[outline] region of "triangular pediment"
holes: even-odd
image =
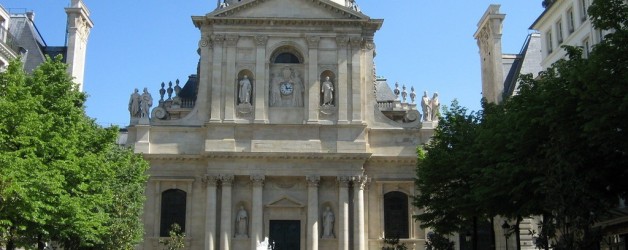
[[[279,199],[268,204],[267,207],[290,207],[297,208],[304,207],[304,204],[301,203],[292,198],[287,196],[284,196]]]
[[[346,7],[337,4],[328,0],[246,0],[242,2],[220,9],[208,14],[211,17],[252,18],[295,19],[369,19],[369,17],[361,13]]]

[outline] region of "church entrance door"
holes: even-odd
[[[300,250],[300,220],[271,220],[269,227],[269,234],[270,242],[274,243],[274,250]]]

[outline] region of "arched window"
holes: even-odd
[[[291,63],[296,64],[300,63],[298,57],[293,54],[288,52],[285,52],[280,54],[275,57],[274,63]]]
[[[168,237],[171,226],[175,223],[179,225],[182,232],[185,232],[186,210],[186,192],[178,189],[170,189],[162,192],[161,205],[161,214],[160,233],[160,237]]]
[[[409,228],[408,201],[408,197],[405,193],[395,191],[384,194],[384,222],[385,238],[409,238]]]
[[[301,53],[296,49],[292,46],[286,45],[275,49],[270,58],[270,62],[276,64],[299,64],[303,63],[304,59]]]

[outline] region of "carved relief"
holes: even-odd
[[[215,34],[211,36],[211,41],[212,39],[213,44],[218,45],[223,45],[223,44],[225,40],[225,36],[221,34]]]
[[[362,43],[362,38],[360,37],[351,37],[350,40],[351,47],[356,48],[360,48]]]
[[[345,36],[339,36],[335,38],[337,39],[336,40],[338,47],[342,48],[346,48],[349,41],[349,38]]]
[[[267,42],[268,38],[267,36],[260,35],[256,35],[258,36],[255,36],[255,41],[256,45],[261,46],[265,46]]]
[[[211,43],[209,39],[205,38],[202,38],[199,42],[199,47],[205,47],[210,46],[211,48]]]
[[[282,68],[277,72],[272,75],[270,86],[270,107],[303,107],[303,96],[305,88],[301,77],[298,70],[288,66]]]
[[[318,48],[320,40],[320,37],[318,36],[308,36],[307,39],[307,41],[309,48]]]
[[[238,35],[234,34],[229,34],[225,36],[225,41],[226,39],[227,46],[235,46],[237,44],[239,37]]]

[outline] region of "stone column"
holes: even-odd
[[[199,42],[200,54],[200,77],[198,81],[198,93],[196,103],[195,105],[198,107],[198,119],[203,122],[207,122],[209,119],[209,103],[211,78],[211,73],[210,71],[212,63],[212,57],[213,45],[210,38],[207,34],[210,32],[206,30],[207,24],[201,27],[202,32],[202,36]]]
[[[266,78],[265,67],[267,61],[266,58],[266,46],[268,38],[267,36],[257,35],[259,36],[255,36],[255,40],[257,47],[256,59],[254,89],[255,93],[254,94],[255,118],[254,123],[268,123],[268,98],[267,98],[269,90],[265,88],[270,80]]]
[[[238,35],[234,34],[227,34],[226,37],[227,52],[226,59],[226,70],[225,84],[223,85],[224,93],[223,97],[225,98],[224,103],[225,110],[224,119],[225,122],[233,122],[235,114],[235,106],[236,98],[235,100],[236,86],[236,75],[237,73],[235,68],[236,60],[236,47],[238,40]]]
[[[338,57],[338,70],[335,84],[336,92],[338,103],[338,124],[348,124],[348,102],[349,98],[348,83],[348,62],[347,46],[349,39],[345,36],[340,36],[336,38],[337,43]]]
[[[365,231],[365,215],[364,189],[366,184],[368,180],[367,176],[358,176],[354,178],[354,196],[357,201],[356,204],[356,212],[354,215],[354,220],[357,225],[356,226],[354,241],[354,249],[359,250],[366,250]]]
[[[211,92],[211,111],[210,122],[221,122],[222,118],[222,109],[221,100],[223,84],[222,73],[222,61],[223,47],[225,36],[221,34],[212,35],[213,49],[212,71]]]
[[[319,232],[318,233],[319,225],[318,221],[319,217],[319,213],[318,206],[319,208],[318,195],[318,188],[320,180],[320,176],[310,176],[306,177],[308,184],[308,197],[307,232],[307,248],[309,250],[318,250],[318,246]]]
[[[205,250],[214,250],[216,241],[216,216],[217,208],[216,204],[217,200],[217,184],[218,180],[218,176],[206,175],[203,180],[206,186],[207,197],[206,202],[205,227]]]
[[[306,105],[304,101],[304,104],[307,109],[307,124],[317,124],[319,119],[318,118],[318,112],[320,92],[320,86],[318,68],[318,46],[320,41],[320,37],[316,36],[308,36],[306,39],[308,44],[309,50],[309,59],[308,66],[309,76],[308,81],[305,82],[309,84],[309,86],[305,86],[308,96],[308,101]]]
[[[362,123],[362,110],[361,87],[362,82],[360,78],[361,74],[361,70],[362,37],[351,37],[350,40],[352,50],[351,54],[352,56],[351,61],[352,65],[351,70],[351,98],[350,96],[352,110],[351,115],[352,113],[351,123],[360,124]]]
[[[250,177],[252,184],[252,210],[250,231],[251,239],[251,250],[256,250],[257,243],[261,242],[263,229],[263,183],[265,179],[265,175],[254,175]]]
[[[221,223],[220,227],[221,233],[220,250],[231,250],[230,242],[231,244],[232,232],[232,185],[234,177],[233,175],[222,175],[220,176],[222,187],[222,191],[221,214]]]
[[[349,250],[349,195],[348,191],[351,178],[346,176],[339,176],[337,180],[338,180],[339,190],[339,202],[338,235],[338,250]]]

